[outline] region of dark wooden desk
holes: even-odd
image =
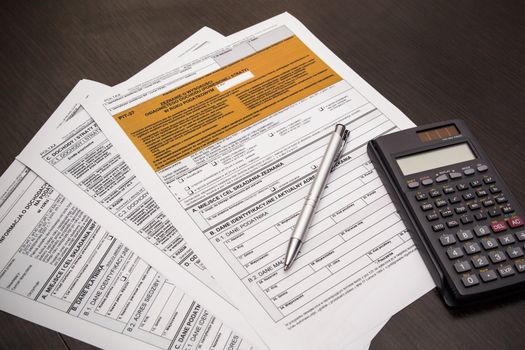
[[[2,112],[0,134],[0,167],[3,172],[79,79],[88,78],[112,85],[126,79],[204,25],[210,26],[224,34],[229,34],[285,11],[291,12],[341,58],[418,124],[459,117],[466,120],[521,203],[525,207],[525,38],[525,2],[447,1],[313,1],[260,0],[218,1],[185,0],[181,1],[101,0],[93,1],[3,1],[1,13],[1,92]],[[393,317],[372,343],[371,349],[523,349],[523,332],[525,328],[525,304],[524,297],[469,311],[452,312],[443,305],[436,292],[432,291]],[[0,313],[0,349],[92,349],[89,345],[4,313]]]

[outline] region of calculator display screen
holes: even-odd
[[[472,160],[476,158],[468,143],[461,143],[459,144],[453,145],[435,149],[411,155],[398,158],[396,160],[404,176],[416,173],[466,161]]]

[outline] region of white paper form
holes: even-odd
[[[207,310],[167,280],[139,257],[102,228],[49,185],[16,160],[1,179],[0,212],[0,256],[10,260],[0,260],[0,309],[103,348],[186,349],[200,348],[205,349],[250,349],[249,343],[231,330]],[[382,325],[364,334],[352,345],[352,349],[367,349],[372,338],[381,329]],[[8,237],[17,235],[17,240],[7,245]],[[37,253],[29,247],[46,247]],[[48,257],[53,253],[57,254],[50,263]]]
[[[102,348],[115,349],[253,349],[239,334],[234,332],[201,305],[170,282],[123,244],[20,162],[15,161],[0,179],[0,309]]]
[[[80,104],[91,92],[110,89],[109,87],[92,81],[84,80],[79,82],[56,111],[48,120],[22,153],[21,159],[47,181],[51,183],[68,195],[75,198],[80,189],[96,200],[90,198],[89,205],[80,203],[79,208],[85,210],[94,205],[107,209],[111,214],[107,215],[106,210],[100,209],[105,215],[116,217],[127,226],[123,234],[146,238],[137,248],[143,248],[144,242],[153,247],[155,255],[150,255],[148,261],[158,260],[156,255],[162,251],[170,263],[174,262],[218,293],[222,293],[199,258],[187,244],[181,235],[136,178],[94,121],[84,110]],[[40,162],[27,160],[29,153]],[[147,253],[141,253],[141,256],[149,257]],[[61,172],[57,176],[52,172]]]
[[[224,294],[192,250],[136,179],[94,122],[85,112],[79,103],[94,91],[110,88],[101,84],[85,80],[76,86],[22,153],[22,161],[49,183],[74,200],[74,204],[100,223],[104,227],[109,227],[120,240],[125,240],[125,244],[135,251],[140,252],[140,256],[180,288],[188,292],[214,313],[258,348],[266,348],[257,335],[233,305],[225,299]],[[201,43],[217,39],[220,35],[216,33],[210,37],[210,29],[198,32],[161,59],[165,62],[174,61],[183,53]],[[146,68],[153,74],[159,65],[155,63]],[[70,175],[64,177],[62,171]]]
[[[132,90],[132,86],[123,86],[97,99],[88,100],[85,106],[168,215],[180,224],[179,229],[200,255],[213,262],[210,268],[235,303],[248,317],[272,349],[305,349],[334,348],[358,329],[364,329],[398,311],[434,286],[414,246],[366,154],[366,142],[375,136],[412,126],[411,121],[335,56],[292,16],[284,14],[229,37],[226,45],[183,65],[186,73]],[[299,258],[288,274],[281,269],[288,239],[334,123],[345,123],[351,130],[350,141],[331,176]],[[375,288],[382,291],[364,307],[358,307]],[[359,309],[370,317],[369,322],[359,322],[364,314],[353,311]]]
[[[218,289],[198,258],[182,239],[170,222],[157,210],[152,210],[156,206],[137,182],[135,178],[119,158],[114,149],[91,119],[79,105],[80,101],[92,91],[107,88],[103,85],[87,81],[83,81],[77,86],[59,109],[53,115],[24,151],[21,158],[51,182],[71,196],[76,205],[103,222],[106,215],[111,217],[115,214],[130,226],[117,230],[122,234],[131,235],[135,234],[129,227],[140,232],[144,242],[131,242],[140,253],[149,257],[154,265],[160,266],[169,276],[175,276],[171,264],[159,258],[156,249],[151,253],[152,246],[166,254],[211,288]],[[367,344],[380,328],[373,332],[368,332],[354,348],[368,348]],[[84,190],[100,202],[113,213],[94,209],[99,204],[91,198],[82,198]],[[124,213],[131,206],[142,209]],[[134,217],[140,217],[141,224],[134,225]],[[156,63],[148,68],[149,72],[160,64]],[[169,56],[165,56],[164,61],[173,60]],[[178,52],[174,52],[172,57],[179,57]],[[150,221],[150,225],[143,223]]]
[[[148,78],[164,72],[166,66],[173,65],[186,55],[197,52],[203,47],[214,43],[224,38],[224,36],[209,27],[203,27],[178,45],[157,59],[152,63],[128,79],[128,81],[133,81],[141,79],[147,80]]]

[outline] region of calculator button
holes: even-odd
[[[506,260],[506,258],[503,252],[501,251],[493,251],[489,252],[489,257],[492,262],[493,263],[495,264]]]
[[[487,215],[485,213],[481,212],[479,213],[478,213],[474,215],[476,220],[481,221],[479,220],[483,220],[487,218]]]
[[[461,273],[472,270],[471,269],[471,266],[468,261],[459,261],[454,264],[454,267],[457,273]]]
[[[434,221],[438,219],[438,214],[435,212],[429,214],[427,214],[426,217],[428,221]]]
[[[449,228],[453,228],[459,226],[459,222],[456,220],[451,220],[446,223],[446,224]]]
[[[464,249],[468,255],[472,255],[473,254],[478,253],[482,250],[481,249],[478,243],[474,242],[468,242],[464,244]]]
[[[447,187],[443,188],[443,193],[446,194],[450,194],[455,192],[455,189],[452,187]]]
[[[470,192],[466,192],[468,193],[465,193],[461,196],[465,199],[463,200],[470,200],[474,198],[474,194]]]
[[[422,180],[421,179],[421,184],[425,186],[429,186],[429,185],[433,184],[433,180],[429,178],[427,178]]]
[[[435,203],[436,207],[442,207],[447,205],[447,202],[445,200],[439,199],[441,200],[437,200]]]
[[[490,184],[495,183],[495,181],[493,177],[491,176],[485,176],[483,180],[485,184]]]
[[[493,200],[489,199],[487,200],[485,200],[482,202],[484,207],[489,207],[494,205],[496,203]]]
[[[440,231],[441,231],[445,229],[445,225],[441,223],[437,224],[436,224],[432,226],[433,231],[437,232]]]
[[[447,250],[447,254],[450,259],[455,259],[463,256],[464,255],[463,252],[460,247],[452,247],[454,248],[450,248]]]
[[[507,218],[508,225],[512,228],[516,228],[520,227],[524,225],[524,223],[523,219],[519,216],[514,216],[508,219]]]
[[[508,234],[498,237],[498,239],[501,245],[507,245],[515,243],[515,241],[514,237],[510,234]]]
[[[489,265],[489,262],[486,256],[480,255],[478,256],[472,257],[471,260],[475,268],[479,268],[478,269],[483,267]]]
[[[462,172],[467,176],[469,176],[474,174],[475,172],[475,170],[471,168],[467,168],[469,169],[466,169]]]
[[[470,275],[462,277],[462,282],[465,287],[471,287],[476,285],[479,284],[479,281],[475,274],[471,275]]]
[[[503,214],[508,214],[514,212],[514,210],[510,205],[506,205],[503,207],[501,207],[501,212],[502,210]]]
[[[517,271],[520,273],[525,272],[525,262],[521,261],[522,262],[515,262],[515,266]]]
[[[437,197],[441,196],[441,194],[439,190],[431,190],[429,193],[430,197],[434,198]]]
[[[460,206],[458,207],[457,207],[453,210],[458,214],[462,214],[466,212],[467,210],[465,206]]]
[[[409,182],[407,185],[409,189],[414,189],[419,187],[419,182],[415,181],[411,181],[413,182]]]
[[[437,183],[441,183],[446,181],[448,180],[448,176],[445,174],[443,174],[436,177],[436,181]]]
[[[452,180],[458,179],[462,177],[461,173],[453,172],[449,174],[450,179],[454,179]]]
[[[468,189],[468,185],[464,183],[459,183],[461,184],[457,184],[456,187],[459,191],[462,191]]]
[[[516,237],[519,241],[525,241],[525,231],[520,231],[515,233]]]
[[[460,218],[461,223],[464,224],[468,224],[473,222],[474,221],[472,217],[468,215],[465,215]]]
[[[476,210],[481,208],[480,204],[478,203],[472,203],[468,205],[470,210]]]
[[[441,210],[440,213],[441,211],[441,216],[444,218],[452,216],[453,214],[452,210],[451,210],[447,208],[448,209]]]
[[[496,203],[500,204],[505,203],[508,201],[506,197],[502,196],[497,197],[495,199]]]
[[[477,171],[480,172],[484,172],[488,170],[488,166],[486,165],[481,165],[477,167]]]
[[[476,190],[476,195],[481,198],[484,197],[485,197],[489,194],[488,193],[486,190],[482,189],[481,189],[477,191]]]
[[[497,186],[491,186],[489,189],[492,194],[496,194],[501,192],[501,188],[500,190]]]
[[[470,182],[471,187],[473,187],[473,188],[482,186],[482,182],[479,180],[474,180]]]
[[[491,217],[495,217],[501,215],[501,211],[499,209],[495,208],[493,209],[491,209],[487,211],[488,215]]]
[[[507,248],[507,255],[510,257],[508,258],[515,259],[521,257],[524,255],[523,250],[519,247],[511,247]]]
[[[451,234],[443,234],[439,239],[442,246],[447,246],[456,243],[456,241],[455,237]]]
[[[473,235],[471,230],[459,230],[456,234],[458,238],[460,241],[464,241],[469,240],[473,238]]]
[[[421,201],[427,199],[428,197],[426,193],[417,193],[415,196],[416,200]]]
[[[506,231],[508,227],[507,226],[504,221],[499,221],[491,224],[491,228],[494,233],[498,233],[501,232]]]
[[[449,202],[452,204],[454,204],[460,202],[461,200],[459,196],[453,196],[449,198]]]
[[[509,265],[510,266],[505,266],[498,268],[498,272],[500,276],[504,278],[507,277],[514,275],[515,273],[514,269]]]
[[[476,236],[481,237],[485,236],[490,234],[490,230],[489,230],[488,226],[484,225],[485,226],[477,226],[473,228],[474,232],[475,232]]]
[[[426,204],[421,205],[421,209],[424,211],[427,211],[433,209],[433,208],[432,204],[428,203],[424,203]]]
[[[480,276],[483,281],[484,282],[488,282],[496,280],[497,278],[496,274],[494,270],[489,270],[481,272],[480,271]]]
[[[485,250],[489,250],[498,247],[498,245],[495,239],[493,238],[489,238],[481,240],[482,245]]]

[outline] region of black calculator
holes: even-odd
[[[525,286],[525,239],[524,212],[464,122],[460,120],[452,120],[409,129],[378,137],[368,142],[368,152],[375,167],[416,245],[447,305],[458,306],[486,300],[513,292],[523,291]]]

